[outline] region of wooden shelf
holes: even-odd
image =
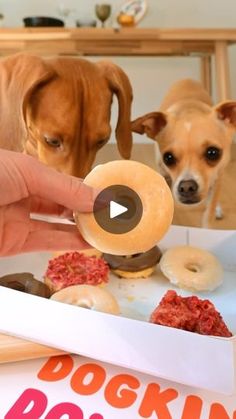
[[[236,29],[168,29],[146,28],[107,29],[95,28],[2,28],[0,31],[0,55],[6,55],[13,52],[26,51],[39,52],[44,55],[57,54],[98,55],[124,55],[143,56],[166,55],[190,55],[195,53],[204,54],[214,54],[215,41],[223,41],[232,44],[236,42]]]
[[[216,76],[219,100],[230,99],[230,94],[228,46],[236,43],[236,29],[181,28],[177,29],[139,28],[124,28],[118,29],[104,28],[3,28],[0,31],[0,55],[4,56],[20,52],[36,54],[43,56],[61,55],[66,56],[131,56],[135,57],[160,56],[199,56],[201,60],[201,77],[203,85],[211,93],[212,70],[211,56],[215,55]]]

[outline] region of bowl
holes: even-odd
[[[77,19],[76,22],[76,27],[96,27],[97,23],[98,22],[94,19]]]
[[[61,20],[56,18],[43,16],[34,16],[32,17],[27,17],[23,18],[24,26],[27,27],[62,27],[64,26],[64,22]]]

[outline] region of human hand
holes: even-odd
[[[42,164],[34,158],[23,154],[4,150],[0,150],[0,256],[6,256],[24,252],[60,250],[77,250],[90,247],[83,239],[75,225],[59,223],[53,223],[30,219],[31,213],[49,215],[64,218],[69,218],[73,216],[73,211],[90,212],[93,210],[93,205],[96,194],[95,190],[85,185],[80,179],[67,175],[62,174],[49,167]]]

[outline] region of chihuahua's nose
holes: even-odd
[[[194,180],[183,180],[179,183],[178,188],[178,192],[181,197],[186,198],[190,198],[194,196],[198,190],[198,185],[196,181]]]

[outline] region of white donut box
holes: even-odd
[[[121,316],[114,316],[61,303],[30,295],[0,286],[0,331],[5,334],[19,337],[73,353],[80,354],[98,360],[125,367],[177,382],[230,395],[236,392],[236,336],[229,338],[210,337],[148,323],[149,316],[167,290],[174,289],[183,296],[192,295],[193,293],[177,289],[164,279],[158,269],[150,279],[130,280],[121,280],[112,276],[108,287],[118,299],[121,307]],[[200,298],[207,298],[211,300],[222,315],[230,330],[236,335],[236,232],[199,229],[172,226],[160,244],[162,250],[180,244],[189,244],[210,250],[219,258],[225,269],[223,285],[213,292],[197,294]],[[51,254],[41,253],[34,253],[0,259],[0,275],[17,272],[33,272],[37,278],[42,278]]]

